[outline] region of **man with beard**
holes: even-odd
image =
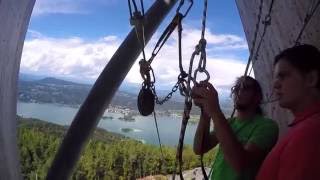
[[[320,51],[315,46],[305,44],[292,47],[285,50],[275,57],[274,66],[274,92],[279,98],[279,105],[291,111],[294,116],[294,120],[289,126],[290,128],[288,132],[277,144],[268,155],[260,169],[257,178],[259,180],[320,180],[320,142],[318,138],[320,137]]]
[[[206,82],[202,82],[193,88],[192,93],[195,104],[200,107],[202,112],[195,136],[194,141],[194,152],[199,155],[207,152],[214,147],[218,145],[215,159],[212,166],[213,170],[210,179],[219,180],[254,179],[262,161],[269,151],[273,147],[277,140],[278,134],[278,126],[274,121],[263,117],[261,108],[259,106],[262,100],[262,91],[258,82],[254,79],[248,76],[239,77],[231,90],[232,95],[236,112],[236,116],[228,119],[223,114],[219,105],[218,93],[210,83]],[[212,122],[214,127],[212,132],[210,132],[210,122]]]

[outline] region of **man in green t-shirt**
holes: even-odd
[[[194,143],[194,152],[199,155],[207,152],[218,144],[217,154],[212,166],[211,179],[218,180],[254,179],[261,163],[267,154],[276,143],[278,136],[278,127],[275,122],[262,116],[262,111],[259,105],[262,100],[262,91],[258,82],[254,79],[248,76],[239,77],[231,90],[231,94],[233,98],[236,115],[235,117],[227,119],[222,112],[219,105],[218,93],[210,83],[201,81],[200,85],[194,87],[192,91],[194,102],[197,106],[201,107],[202,111],[200,119],[195,136]],[[210,120],[212,120],[214,127],[214,131],[210,132]]]

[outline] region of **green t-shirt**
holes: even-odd
[[[278,137],[278,128],[277,124],[273,121],[262,116],[257,116],[252,120],[238,120],[237,118],[233,118],[229,119],[230,125],[233,131],[236,135],[239,141],[244,145],[248,143],[254,144],[266,152],[270,151],[276,142]],[[255,177],[259,167],[257,164],[254,168],[247,168],[244,172],[240,174],[236,173],[230,165],[225,161],[223,153],[219,146],[217,149],[218,151],[216,157],[212,167],[213,171],[211,175],[211,179],[218,180],[253,180]]]

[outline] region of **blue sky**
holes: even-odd
[[[92,1],[88,0],[37,0],[34,9],[29,26],[22,57],[21,68],[21,72],[30,74],[63,77],[76,80],[90,81],[94,81],[108,62],[119,45],[131,29],[129,22],[129,16],[127,0],[96,0]],[[207,48],[208,69],[212,77],[211,81],[217,86],[223,87],[228,86],[232,83],[235,77],[243,74],[248,54],[248,49],[240,18],[234,0],[214,1],[209,0],[207,23],[206,38],[208,43]],[[164,87],[170,87],[176,80],[178,73],[177,36],[175,32],[168,42],[159,53],[159,55],[152,65],[155,70],[157,81]],[[203,7],[203,1],[199,0],[195,0],[194,5],[183,23],[184,28],[183,37],[184,53],[183,51],[185,69],[191,54],[201,35],[200,32]],[[174,15],[175,10],[172,10],[163,23],[146,48],[147,57],[149,57],[153,47],[163,28],[167,25]],[[125,83],[141,83],[138,66],[136,63],[125,80]],[[155,0],[144,0],[146,11]]]

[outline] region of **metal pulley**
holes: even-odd
[[[146,116],[150,115],[154,110],[155,102],[155,96],[152,90],[152,86],[153,82],[152,80],[151,82],[150,71],[153,72],[150,65],[145,59],[141,59],[139,62],[140,68],[140,74],[144,81],[141,89],[138,96],[137,103],[138,109],[141,115]]]
[[[138,109],[141,115],[146,116],[150,115],[154,110],[155,102],[155,97],[151,90],[148,86],[144,85],[141,89],[139,93],[137,103]]]

